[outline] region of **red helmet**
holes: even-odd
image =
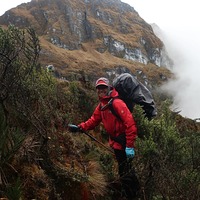
[[[106,78],[103,77],[99,78],[96,82],[95,87],[100,86],[98,85],[103,85],[109,87],[110,85],[109,84],[109,80]]]

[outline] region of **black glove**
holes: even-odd
[[[81,130],[77,125],[69,124],[68,125],[69,131],[74,132],[80,132]]]

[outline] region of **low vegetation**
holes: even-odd
[[[59,199],[73,200],[88,199],[110,200],[120,196],[120,191],[116,165],[113,155],[108,151],[97,144],[85,135],[80,133],[74,134],[67,130],[67,123],[78,123],[90,116],[97,101],[94,89],[89,82],[57,80],[53,75],[42,68],[38,62],[40,47],[39,41],[33,29],[29,29],[24,32],[10,25],[7,30],[0,28],[0,198],[12,200],[21,199],[25,200],[34,199],[42,200],[47,199]],[[182,118],[177,114],[170,112],[168,102],[159,102],[158,116],[149,122],[143,115],[140,107],[136,107],[133,114],[138,124],[139,136],[137,140],[136,156],[133,162],[141,184],[141,190],[138,198],[146,200],[177,199],[195,200],[200,198],[199,184],[200,180],[199,169],[200,140],[198,124]],[[103,128],[100,126],[90,133],[103,143],[107,144],[107,136]]]

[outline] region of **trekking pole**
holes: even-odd
[[[86,132],[82,132],[96,142],[102,146],[107,150],[113,154],[114,156],[114,153],[111,149],[106,146],[101,142],[99,141],[94,137],[88,133]]]
[[[94,137],[88,133],[84,131],[79,129],[78,126],[72,124],[68,124],[68,126],[72,132],[77,132],[78,131],[83,133],[89,137],[94,141],[101,145],[103,147],[114,155],[114,153],[111,149],[106,146],[101,142],[99,141]]]

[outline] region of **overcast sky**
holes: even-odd
[[[200,118],[200,51],[199,53],[200,45],[200,22],[199,24],[200,14],[199,9],[198,0],[129,0],[122,0],[135,8],[135,9],[144,20],[148,23],[156,23],[161,29],[164,33],[164,42],[167,48],[170,57],[174,60],[175,64],[173,71],[177,76],[178,80],[173,82],[169,82],[169,83],[166,87],[169,92],[173,94],[175,102],[172,108],[177,111],[180,110],[182,115],[193,119]]]
[[[16,6],[21,4],[22,3],[30,2],[32,0],[1,0],[0,11],[0,16],[2,15],[8,10],[14,7],[16,7]]]
[[[167,89],[173,94],[175,99],[175,103],[174,108],[181,111],[182,115],[193,119],[196,118],[200,118],[200,57],[199,53],[200,45],[200,24],[198,20],[200,19],[200,14],[199,9],[198,0],[129,0],[121,0],[126,3],[132,6],[147,23],[156,23],[161,29],[165,34],[164,42],[167,48],[169,54],[175,62],[175,66],[173,70],[178,76],[178,80],[174,82],[170,82],[167,86]],[[30,2],[30,0],[1,0],[2,2],[0,8],[0,15],[4,14],[5,11],[20,4],[24,2]]]

